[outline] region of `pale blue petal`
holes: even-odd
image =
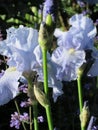
[[[63,94],[62,88],[62,84],[61,81],[57,80],[56,75],[56,66],[55,65],[57,64],[53,63],[52,63],[49,52],[47,55],[47,60],[48,60],[47,64],[48,70],[48,83],[49,87],[53,88],[53,95],[54,103],[57,99],[57,97]],[[42,63],[42,54],[41,50],[39,46],[37,46],[34,51],[34,53],[36,56],[36,57],[38,64],[37,64],[35,69],[33,70],[37,71],[38,75],[39,75],[38,80],[39,81],[44,82],[43,74]]]
[[[53,52],[52,56],[52,60],[57,66],[56,65],[57,70],[57,74],[56,75],[57,79],[61,80],[61,81],[65,80],[63,81],[69,81],[76,80],[78,75],[77,76],[77,71],[80,67],[85,61],[85,52],[83,51],[78,51],[80,50],[76,51],[75,50],[72,52],[69,51],[71,50],[67,50],[63,47],[59,47]]]
[[[35,48],[38,44],[38,31],[36,29],[25,27],[21,25],[21,26],[18,27],[20,28],[16,28],[12,27],[7,30],[7,39],[2,42],[0,50],[1,54],[6,55],[9,59],[7,63],[9,66],[13,66],[17,68],[17,70],[21,71],[22,72],[30,72],[35,65],[36,63],[35,56],[33,52]]]
[[[97,51],[94,47],[92,54],[92,56],[95,60],[87,74],[87,75],[91,77],[98,76],[98,49]]]
[[[88,73],[86,74],[91,77],[98,76],[98,59],[96,59],[94,63],[92,65]]]
[[[55,29],[54,35],[57,39],[57,42],[58,46],[63,46],[67,49],[73,48],[77,50],[83,50],[92,49],[94,45],[94,38],[96,35],[97,31],[96,27],[95,27],[93,22],[92,19],[88,18],[89,17],[84,16],[81,14],[77,14],[73,16],[69,19],[69,24],[72,25],[69,29],[68,31],[64,31],[64,32],[59,29]]]
[[[19,84],[18,79],[20,78],[21,74],[20,72],[16,71],[9,71],[11,72],[5,71],[4,75],[0,78],[0,105],[3,105],[7,103],[12,99],[17,96],[17,95],[19,91],[18,90],[18,86]]]

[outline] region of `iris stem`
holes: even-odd
[[[83,104],[82,89],[81,81],[82,75],[79,75],[77,79],[78,90],[78,94],[79,104],[80,114],[82,112]],[[85,128],[81,126],[81,130],[85,130]]]
[[[32,91],[28,93],[32,94],[32,95],[30,95],[31,98],[33,97],[34,99],[30,99],[35,101],[33,101],[33,120],[34,120],[34,130],[38,130],[38,119],[37,118],[38,117],[38,108],[37,108],[37,102],[36,99],[34,98],[34,92],[33,92],[33,83],[32,83],[32,78],[28,78],[28,91]],[[32,130],[32,127],[30,126],[30,130]],[[30,111],[32,111],[30,110]],[[32,93],[31,92],[32,92]],[[30,112],[31,113],[31,112]]]
[[[34,121],[34,130],[38,130],[38,113],[37,108],[37,104],[36,102],[33,106],[33,113],[34,119],[33,117]]]
[[[48,99],[49,99],[49,94],[48,81],[48,75],[47,62],[47,49],[43,48],[42,47],[43,61],[43,67],[44,81],[44,91]],[[51,107],[49,104],[46,108],[45,106],[46,112],[46,113],[48,124],[49,130],[53,130],[53,124],[52,120]]]
[[[16,100],[14,100],[15,105],[18,113],[20,116],[20,112],[18,104]],[[22,122],[23,129],[26,130],[27,130],[25,126],[24,122]]]
[[[30,120],[30,130],[32,130],[32,108],[33,107],[29,106],[29,110]]]

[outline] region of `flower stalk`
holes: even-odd
[[[37,102],[34,95],[34,91],[33,91],[33,83],[32,83],[32,78],[31,77],[28,78],[28,95],[30,98],[32,102],[32,105],[33,105],[33,120],[34,120],[34,130],[38,130],[38,120],[37,120],[37,117],[38,117],[38,110],[37,110],[38,108],[37,108]],[[32,126],[30,126],[30,130],[32,130]],[[31,122],[30,125],[32,125]],[[31,111],[31,110],[30,111]],[[31,113],[31,112],[30,112]]]
[[[43,48],[42,50],[43,58],[43,67],[44,81],[44,90],[47,97],[49,100],[49,95],[48,82],[48,77],[47,64],[47,49]],[[47,118],[49,130],[53,130],[53,125],[51,113],[51,109],[50,105],[49,105],[45,107],[46,111]]]
[[[78,72],[77,84],[78,90],[78,96],[79,104],[80,114],[82,112],[83,104],[83,102],[82,89],[81,81],[83,70],[79,69]],[[86,129],[82,126],[82,122],[81,124],[81,130],[85,130]]]
[[[34,130],[38,130],[38,118],[37,120],[38,116],[37,105],[37,104],[36,102],[33,106],[33,113],[34,119],[33,117],[34,121]]]

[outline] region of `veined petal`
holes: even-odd
[[[52,57],[52,61],[55,62],[57,70],[57,74],[56,75],[57,79],[61,80],[61,81],[65,80],[63,81],[67,81],[76,80],[77,78],[77,71],[80,67],[85,61],[85,52],[83,51],[79,51],[81,50],[75,51],[74,49],[70,50],[67,50],[63,47],[59,47],[53,52]]]
[[[35,48],[38,44],[38,31],[36,29],[25,27],[21,25],[21,26],[18,27],[20,28],[16,28],[12,27],[7,30],[7,39],[2,42],[0,46],[1,46],[0,51],[0,53],[8,57],[9,58],[7,64],[12,67],[13,66],[17,68],[17,70],[18,70],[24,73],[25,72],[30,73],[28,72],[32,71],[32,67],[36,64],[35,56],[33,52]]]
[[[20,78],[21,74],[21,73],[15,70],[6,70],[4,74],[0,79],[0,105],[3,105],[7,103],[16,96],[17,96],[17,95],[19,91],[18,90],[18,86],[19,84],[18,79]]]
[[[93,20],[85,16],[82,15],[84,14],[77,14],[73,16],[69,19],[69,24],[72,25],[69,29],[69,30],[64,32],[59,29],[55,29],[54,35],[57,39],[57,42],[58,46],[63,46],[67,49],[73,48],[77,50],[83,50],[92,49],[94,45],[94,37],[96,36],[97,30],[95,26],[94,25]]]
[[[63,94],[62,88],[62,84],[61,81],[57,80],[56,75],[56,65],[55,67],[56,64],[51,61],[50,55],[48,52],[47,57],[47,59],[48,63],[47,61],[48,73],[48,83],[49,87],[53,88],[53,97],[54,101],[56,101],[58,96],[61,96],[59,95]],[[41,50],[39,46],[37,46],[34,51],[34,53],[36,56],[37,61],[38,63],[35,69],[33,70],[37,71],[38,75],[39,75],[38,80],[39,81],[44,82],[43,74],[42,63],[42,54]]]

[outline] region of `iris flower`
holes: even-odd
[[[17,95],[19,92],[18,88],[19,82],[18,81],[21,75],[21,72],[16,71],[16,69],[14,68],[11,68],[7,69],[4,73],[2,77],[0,77],[0,105],[3,105],[7,103],[12,99],[17,96]]]
[[[93,21],[89,18],[85,16],[82,15],[84,14],[77,14],[73,16],[69,19],[69,23],[71,26],[68,31],[64,32],[59,29],[56,29],[54,33],[54,36],[57,37],[57,43],[59,46],[63,46],[67,49],[73,48],[79,50],[81,50],[92,49],[92,48],[94,45],[94,38],[96,34],[97,33],[96,28],[93,23]]]
[[[85,61],[85,52],[81,50],[75,50],[72,48],[68,50],[62,46],[57,48],[56,48],[52,54],[52,58],[51,58],[54,63],[56,64],[57,72],[56,76],[58,80],[63,81],[69,81],[76,80],[78,76],[77,72],[78,70]]]
[[[8,56],[9,60],[8,58],[7,64],[10,66],[13,66],[24,75],[24,73],[31,75],[32,70],[33,71],[36,71],[38,73],[39,77],[39,79],[38,80],[43,82],[44,81],[43,76],[42,57],[42,53],[40,47],[38,45],[38,34],[37,30],[36,30],[32,28],[28,28],[23,26],[19,26],[19,28],[16,28],[12,27],[7,30],[7,39],[1,42],[0,45],[0,53],[4,55]],[[54,100],[56,100],[58,96],[62,94],[62,86],[61,82],[58,81],[55,76],[56,70],[55,71],[55,66],[48,60],[49,77],[48,82],[49,82],[49,86],[53,88],[53,96]],[[50,56],[48,52],[48,54],[48,59],[51,59],[49,58]]]
[[[36,64],[35,55],[33,53],[34,48],[37,46],[38,42],[38,31],[32,28],[28,28],[21,25],[21,26],[18,27],[20,28],[16,28],[12,27],[7,30],[7,39],[1,42],[0,45],[1,46],[0,49],[0,53],[3,55],[7,56],[9,58],[7,63],[8,65],[13,67],[13,66],[17,68],[17,70],[22,72],[23,73],[30,73],[32,69],[35,65]]]

